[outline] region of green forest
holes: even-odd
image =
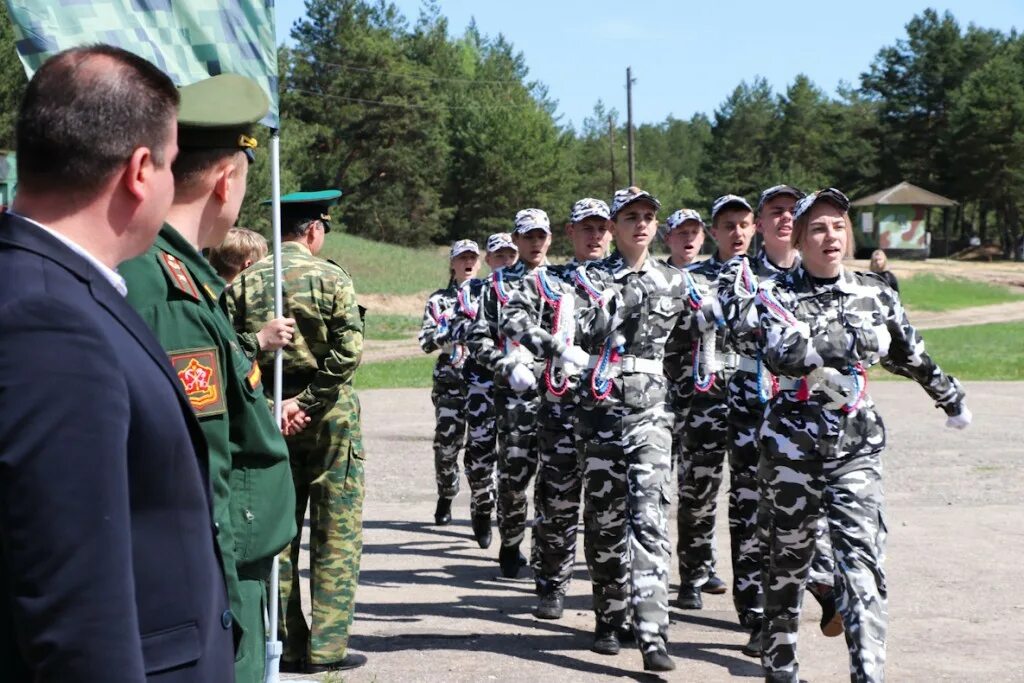
[[[384,0],[306,0],[307,15],[292,26],[290,44],[280,49],[282,191],[338,186],[346,193],[334,216],[347,232],[377,240],[410,245],[441,244],[460,237],[483,238],[491,232],[509,229],[515,210],[532,205],[548,210],[554,223],[563,223],[574,200],[584,196],[608,197],[627,182],[626,125],[618,103],[599,99],[578,129],[560,120],[553,94],[530,77],[523,54],[504,37],[483,35],[474,24],[455,37],[437,6],[426,2],[418,17],[407,17]],[[761,188],[783,182],[810,189],[834,185],[856,198],[905,180],[960,202],[946,225],[932,224],[962,243],[972,233],[1008,253],[1020,230],[1024,200],[1024,37],[974,25],[962,26],[953,15],[926,9],[906,24],[904,37],[880,49],[858,78],[829,95],[800,74],[780,93],[758,76],[738,84],[712,114],[639,125],[635,131],[636,183],[657,195],[669,210],[689,205],[705,213],[713,198],[730,191],[754,199]],[[14,49],[12,28],[4,10],[0,80],[0,147],[11,148],[16,107],[25,79]],[[252,169],[242,224],[265,230],[270,220],[258,201],[269,194],[269,156],[262,154]],[[619,97],[621,83],[608,83],[609,97]]]

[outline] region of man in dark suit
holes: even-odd
[[[233,617],[227,606],[222,568],[215,547],[207,482],[205,441],[161,346],[124,298],[125,284],[115,270],[118,264],[145,251],[155,238],[173,196],[171,165],[177,152],[176,131],[177,92],[170,80],[150,63],[116,48],[96,46],[65,51],[49,60],[29,82],[17,124],[19,192],[11,211],[0,216],[0,681],[221,683],[233,681]]]

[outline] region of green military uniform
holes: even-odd
[[[292,515],[294,496],[286,444],[264,398],[259,366],[242,351],[222,297],[225,284],[195,247],[170,225],[164,225],[154,245],[143,255],[122,264],[119,269],[128,286],[128,300],[155,333],[167,353],[200,422],[209,445],[209,472],[218,542],[224,562],[231,609],[243,633],[236,656],[236,682],[259,683],[264,677],[266,635],[264,625],[265,596],[273,557],[293,539],[296,529]],[[229,116],[236,115],[253,122],[266,113],[265,97],[255,84],[239,76],[217,77],[183,89],[179,137],[183,149],[193,141],[187,128],[194,97],[214,98]],[[203,127],[200,148],[222,143],[228,150],[243,148],[236,126],[229,123],[226,142],[218,142],[216,126]],[[251,88],[263,98],[264,108],[243,107]]]
[[[281,253],[284,315],[296,319],[294,341],[283,350],[283,397],[295,397],[312,421],[301,433],[287,438],[296,490],[295,519],[301,529],[308,499],[310,510],[310,591],[312,598],[312,621],[308,627],[301,608],[298,571],[300,536],[295,536],[288,559],[281,566],[282,635],[284,642],[283,667],[306,659],[311,666],[336,664],[345,658],[352,619],[362,546],[363,458],[359,403],[351,383],[362,354],[362,322],[350,276],[342,267],[313,255],[304,243],[285,241]],[[242,273],[227,290],[237,331],[254,332],[274,316],[273,259],[268,256]],[[289,226],[316,219],[329,229],[329,217],[323,214],[324,205],[341,192],[299,193],[282,197],[282,225]],[[274,352],[261,352],[258,361],[270,380]]]

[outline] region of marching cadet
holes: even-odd
[[[264,606],[273,557],[295,536],[294,494],[286,444],[263,396],[260,368],[242,350],[221,299],[225,284],[199,251],[221,243],[236,219],[245,194],[248,169],[257,143],[251,136],[251,127],[265,115],[270,105],[260,86],[246,77],[222,74],[181,89],[182,102],[179,117],[179,154],[173,164],[175,182],[173,203],[154,245],[145,254],[119,266],[128,286],[128,301],[152,329],[166,351],[209,443],[211,484],[218,542],[223,555],[231,609],[244,634],[235,659],[236,681],[255,683],[263,681],[265,660]],[[297,404],[287,406],[285,419],[300,418]]]
[[[719,361],[701,371],[697,352],[693,353],[694,392],[685,426],[685,465],[680,471],[686,482],[681,486],[677,521],[679,533],[677,550],[680,568],[680,586],[677,604],[682,609],[702,609],[702,592],[721,594],[727,589],[715,573],[716,558],[714,526],[717,506],[716,497],[721,484],[725,459],[729,448],[726,385],[737,363],[723,327],[715,339],[704,347],[713,345]],[[718,246],[711,257],[691,268],[690,275],[707,286],[709,296],[717,298],[717,279],[725,263],[735,256],[746,253],[755,229],[753,212],[745,199],[736,195],[725,195],[715,200],[711,213],[711,235]]]
[[[656,213],[661,204],[649,193],[633,186],[616,192],[611,209],[615,250],[611,256],[577,270],[577,284],[590,304],[581,310],[577,329],[579,345],[592,354],[587,371],[580,383],[577,436],[583,470],[585,549],[592,581],[597,622],[592,650],[611,655],[619,653],[621,638],[637,638],[646,671],[670,671],[676,666],[667,653],[669,548],[667,498],[671,466],[671,415],[666,403],[667,381],[663,373],[664,345],[676,324],[714,328],[714,316],[707,315],[706,304],[715,302],[701,297],[688,273],[666,267],[649,256],[648,248],[657,231]],[[626,626],[632,614],[632,629]]]
[[[962,388],[954,378],[943,373],[926,352],[923,341],[908,319],[898,295],[876,275],[847,272],[841,263],[853,236],[846,196],[831,187],[798,200],[793,213],[792,245],[800,250],[801,262],[792,270],[763,284],[757,292],[757,310],[763,333],[762,357],[768,370],[778,375],[779,393],[769,401],[759,432],[761,455],[759,478],[762,486],[759,527],[765,535],[765,606],[762,662],[769,682],[795,682],[799,680],[796,647],[802,592],[815,549],[814,540],[820,516],[826,517],[837,567],[836,588],[850,656],[851,680],[858,683],[884,680],[887,587],[882,565],[886,531],[882,509],[881,453],[885,444],[885,428],[867,391],[867,369],[880,361],[885,368],[914,379],[947,415],[946,426],[963,429],[971,423]]]
[[[468,436],[465,450],[464,465],[471,492],[471,523],[475,538],[482,549],[489,548],[492,542],[491,519],[495,507],[496,493],[497,431],[494,391],[494,374],[478,362],[470,351],[466,342],[469,329],[477,317],[481,297],[488,281],[472,277],[463,283],[457,292],[456,303],[450,324],[453,349],[457,356],[465,359],[462,374],[466,387],[466,424]],[[484,260],[492,272],[512,265],[518,260],[518,250],[509,233],[495,233],[488,237]]]
[[[466,414],[467,388],[463,380],[463,369],[465,361],[464,347],[452,345],[451,326],[461,286],[475,277],[480,267],[479,246],[473,240],[459,240],[452,245],[449,255],[449,282],[447,286],[432,293],[428,299],[418,340],[425,354],[440,350],[433,373],[432,401],[435,407],[436,424],[433,445],[438,500],[434,515],[435,524],[446,525],[451,522],[451,504],[459,489],[458,455],[466,443]]]
[[[526,489],[537,468],[538,458],[535,422],[540,400],[536,385],[535,364],[531,354],[524,348],[514,344],[501,333],[500,328],[512,286],[544,263],[551,240],[550,223],[547,214],[540,209],[528,208],[516,213],[513,239],[520,258],[514,265],[496,270],[488,278],[479,306],[476,319],[467,332],[467,344],[476,361],[493,373],[495,385],[495,400],[498,428],[498,520],[501,543],[499,562],[503,576],[515,579],[526,562],[519,548],[525,534],[528,506]]]
[[[523,343],[524,334],[534,337],[526,346],[550,357],[544,364],[542,374],[542,395],[537,431],[539,462],[537,477],[535,537],[537,563],[535,578],[540,599],[534,615],[542,619],[557,619],[562,617],[564,599],[575,563],[582,477],[575,440],[575,403],[578,384],[574,373],[565,372],[564,364],[574,359],[581,370],[590,356],[574,345],[576,290],[573,274],[578,265],[604,257],[611,238],[609,209],[606,203],[598,199],[586,198],[575,202],[565,229],[573,247],[574,257],[564,265],[538,268],[512,294],[506,307],[501,332],[515,343]]]
[[[351,383],[361,358],[364,326],[350,275],[337,264],[317,257],[332,226],[327,209],[342,193],[338,190],[299,192],[281,197],[281,283],[285,314],[296,320],[294,342],[283,351],[283,395],[288,403],[296,403],[311,420],[307,428],[287,438],[296,496],[294,518],[301,530],[308,501],[310,509],[310,577],[312,612],[311,626],[305,622],[300,596],[298,564],[301,534],[293,536],[288,559],[281,566],[282,636],[284,643],[281,671],[314,673],[355,668],[366,663],[364,655],[347,652],[362,548],[362,509],[364,494],[364,459],[358,398]],[[253,333],[274,313],[274,260],[267,256],[242,273],[229,289],[236,328]],[[273,354],[264,350],[259,357],[260,366],[269,372],[273,365]]]

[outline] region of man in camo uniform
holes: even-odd
[[[283,397],[295,400],[312,420],[302,432],[287,438],[296,495],[295,519],[301,531],[308,502],[310,510],[310,578],[312,609],[311,627],[306,623],[300,597],[298,565],[301,533],[292,540],[288,562],[282,563],[281,582],[283,656],[281,670],[312,673],[353,668],[366,663],[364,655],[347,652],[362,548],[362,508],[364,493],[363,451],[359,402],[351,383],[361,358],[364,326],[350,275],[339,265],[315,256],[323,246],[331,220],[325,209],[342,193],[332,190],[282,196],[282,234],[281,259],[284,314],[296,321],[293,343],[283,351]],[[255,333],[274,315],[274,272],[272,258],[268,256],[247,269],[229,288],[236,329]],[[273,392],[273,353],[264,350],[259,357],[268,396]]]
[[[495,401],[498,418],[498,520],[501,539],[499,562],[503,576],[515,579],[526,562],[519,548],[525,534],[528,506],[526,491],[538,465],[536,418],[541,398],[537,390],[534,358],[523,348],[514,344],[501,333],[501,322],[514,284],[543,264],[551,241],[550,223],[547,214],[540,209],[530,208],[516,213],[514,239],[521,259],[514,265],[497,270],[488,278],[474,323],[469,328],[467,342],[470,352],[478,362],[493,373],[495,385]]]
[[[435,407],[436,424],[433,445],[438,502],[434,514],[435,524],[446,525],[451,522],[451,504],[459,489],[459,476],[458,457],[466,443],[467,387],[464,381],[463,370],[466,359],[464,345],[454,343],[451,336],[453,316],[458,305],[461,285],[475,277],[479,268],[479,247],[473,240],[459,240],[452,245],[449,255],[449,283],[445,288],[437,290],[428,297],[418,338],[421,349],[426,353],[440,351],[433,372],[432,402]]]
[[[466,386],[465,417],[468,435],[464,459],[464,465],[471,492],[471,522],[475,538],[482,549],[489,548],[492,541],[491,518],[495,508],[496,490],[497,432],[493,373],[480,364],[469,350],[466,340],[470,327],[477,318],[480,302],[487,280],[473,278],[463,283],[457,293],[451,321],[451,340],[457,356],[465,358],[462,375]],[[489,236],[486,245],[485,262],[492,271],[514,264],[518,258],[518,251],[509,233],[496,233]]]
[[[802,592],[813,556],[819,517],[826,516],[836,560],[836,587],[850,655],[850,679],[856,683],[883,681],[887,622],[887,588],[883,566],[886,529],[882,509],[881,453],[885,444],[885,428],[867,391],[867,368],[876,363],[917,381],[948,417],[947,426],[963,429],[972,421],[959,382],[942,372],[925,350],[923,340],[910,323],[897,294],[877,276],[846,271],[841,262],[852,237],[847,198],[832,187],[800,199],[794,211],[793,245],[800,249],[801,261],[794,269],[762,285],[755,300],[763,335],[762,355],[767,368],[778,375],[779,393],[769,401],[759,432],[761,443],[760,479],[762,486],[759,526],[766,539],[765,612],[762,662],[768,681],[794,683],[799,680],[796,647]]]
[[[685,467],[682,473],[685,483],[681,486],[677,519],[679,533],[677,551],[680,569],[680,586],[677,605],[684,609],[702,609],[702,592],[724,593],[725,586],[715,574],[715,533],[716,497],[722,481],[724,464],[729,449],[727,383],[736,366],[736,359],[725,331],[722,327],[714,341],[716,359],[713,367],[698,368],[694,376],[694,391],[685,428]],[[697,282],[706,283],[709,297],[717,297],[717,279],[725,263],[736,255],[745,253],[755,230],[753,213],[745,199],[736,195],[726,195],[714,200],[711,215],[711,233],[718,247],[712,257],[688,269]]]
[[[557,619],[562,616],[564,599],[575,564],[582,480],[575,440],[575,406],[578,380],[564,369],[563,352],[544,363],[542,374],[542,397],[538,421],[539,466],[535,486],[538,490],[536,496],[535,542],[537,561],[535,577],[540,601],[533,615],[543,619]],[[572,348],[576,324],[574,313],[576,305],[573,273],[580,264],[604,257],[611,237],[609,209],[606,202],[587,197],[575,203],[565,229],[574,249],[574,258],[564,265],[538,268],[531,277],[524,278],[512,294],[506,307],[501,332],[515,343],[522,343],[525,334],[534,338],[527,346],[532,350],[543,346],[547,357],[559,342],[566,348]],[[576,347],[576,360],[584,367],[588,358],[586,353]]]

